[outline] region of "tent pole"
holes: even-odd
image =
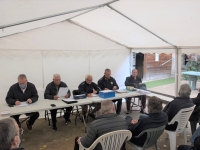
[[[0,25],[0,29],[3,29],[9,27],[18,25],[27,23],[41,20],[45,19],[59,16],[72,13],[81,11],[91,9],[102,7],[115,2],[120,0],[113,0],[113,1],[106,3],[95,6],[87,7],[74,10],[60,13],[52,15],[41,17],[29,20],[23,21],[16,23],[9,24],[1,26]]]
[[[182,50],[179,48],[178,47],[175,51],[176,57],[176,65],[175,80],[175,96],[178,96],[178,90],[181,84],[181,74],[182,76],[181,71],[182,57]]]
[[[176,46],[165,40],[151,31],[146,28],[135,21],[123,14],[117,10],[112,7],[108,4],[107,6],[113,10],[118,13],[132,22],[136,24],[145,30],[149,32],[158,38],[167,43],[175,48]]]

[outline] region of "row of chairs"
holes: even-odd
[[[135,150],[144,150],[154,145],[156,148],[156,150],[158,150],[157,146],[157,142],[158,138],[162,135],[163,132],[167,133],[169,136],[170,146],[170,150],[176,150],[176,134],[184,132],[184,136],[185,144],[187,144],[186,128],[189,118],[193,111],[195,107],[194,105],[193,107],[181,109],[176,115],[168,124],[173,124],[178,121],[178,125],[176,130],[175,131],[171,131],[165,130],[165,126],[162,126],[158,128],[153,128],[145,130],[142,132],[137,136],[134,138],[139,138],[144,134],[146,133],[147,134],[147,138],[143,146],[144,147],[141,147],[130,142],[129,140],[131,139],[132,133],[128,130],[120,130],[108,133],[103,135],[96,139],[94,143],[88,148],[83,147],[83,146],[80,142],[80,149],[78,150],[93,150],[99,142],[104,150],[120,150],[121,147],[124,142],[129,141],[126,143],[129,143],[134,149]]]

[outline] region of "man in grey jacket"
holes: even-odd
[[[100,116],[97,117],[90,125],[87,132],[86,136],[82,137],[79,137],[77,141],[79,145],[80,141],[82,145],[87,148],[90,147],[97,138],[104,134],[118,130],[124,130],[128,129],[128,127],[125,119],[117,115],[115,111],[115,108],[112,101],[103,101],[101,104],[101,110],[99,110]],[[102,150],[102,148],[100,144],[98,144],[95,149],[96,150]]]

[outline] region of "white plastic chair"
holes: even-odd
[[[131,138],[132,137],[132,133],[128,130],[119,130],[111,132],[110,132],[101,136],[95,140],[93,144],[88,148],[83,147],[83,146],[80,142],[79,146],[79,150],[92,150],[96,147],[98,143],[100,143],[102,147],[102,150],[120,150],[124,142],[125,142]]]
[[[187,141],[186,128],[185,128],[188,122],[189,118],[191,115],[195,107],[195,104],[194,106],[187,108],[181,109],[168,124],[173,124],[177,121],[178,122],[177,129],[174,131],[170,131],[165,129],[164,131],[169,135],[170,145],[170,150],[176,150],[176,134],[184,132],[184,137],[185,143],[187,146]]]
[[[129,144],[133,147],[134,150],[145,150],[145,149],[150,147],[154,145],[155,145],[156,149],[157,150],[158,150],[157,145],[157,140],[162,134],[165,128],[165,125],[157,128],[153,128],[147,129],[143,131],[137,136],[135,136],[135,138],[139,138],[145,134],[146,132],[147,136],[146,140],[143,146],[142,147],[135,144],[134,144],[130,141],[126,142]]]

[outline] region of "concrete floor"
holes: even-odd
[[[48,125],[48,121],[46,121],[42,118],[37,120],[34,125],[34,130],[33,132],[29,132],[26,127],[25,123],[21,126],[24,130],[24,134],[22,136],[22,145],[20,145],[28,150],[73,150],[75,136],[83,136],[85,135],[83,123],[78,120],[76,125],[74,124],[75,118],[74,116],[71,116],[71,120],[73,122],[67,125],[64,123],[64,119],[62,117],[57,119],[58,123],[57,122],[58,131],[54,132]],[[171,95],[174,95],[174,84],[167,84],[169,85],[164,85],[159,87],[155,87],[150,89],[151,90]],[[169,150],[169,141],[170,140],[166,139],[166,136],[164,132],[160,138],[159,137],[158,144],[158,148],[161,150]],[[184,140],[182,135],[177,135],[177,146],[181,144],[184,144]],[[140,114],[139,111],[133,111],[130,115],[134,119],[138,119]],[[123,116],[126,115],[126,111],[125,102],[124,104],[123,102],[121,115]],[[192,97],[196,97],[196,96],[198,92],[197,90],[193,90],[191,96]],[[190,128],[187,129],[188,135],[188,140],[189,140],[191,135]],[[132,150],[134,148],[131,148],[127,143],[126,145],[126,149],[128,150]],[[89,118],[87,125],[89,125],[93,120],[94,119]],[[156,148],[152,147],[147,150],[153,150]],[[198,81],[197,87],[200,87],[200,83]],[[182,81],[182,83],[187,83],[186,81]],[[187,143],[190,144],[189,142]]]

